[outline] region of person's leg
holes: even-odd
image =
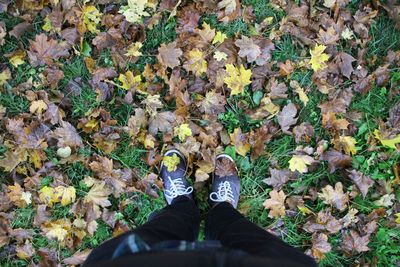
[[[143,246],[150,247],[155,244],[163,241],[174,240],[183,240],[192,242],[196,240],[199,232],[200,218],[199,211],[193,199],[193,189],[189,184],[185,177],[187,168],[186,158],[177,150],[168,150],[163,157],[174,157],[179,159],[178,165],[171,169],[163,164],[161,164],[160,171],[160,177],[163,182],[164,188],[164,194],[168,205],[149,219],[149,221],[143,225],[122,235],[112,239],[104,243],[92,251],[85,263],[111,259],[117,247],[118,249],[117,256],[121,249],[127,248],[128,252],[133,251],[132,247]],[[123,242],[122,248],[117,246]]]
[[[207,239],[214,240],[220,240],[223,246],[244,251],[252,255],[271,258],[272,259],[291,259],[300,264],[304,264],[307,266],[316,266],[314,260],[295,248],[287,244],[278,238],[251,222],[242,215],[229,203],[224,202],[216,205],[211,209],[206,220],[206,230],[205,234]]]
[[[148,245],[151,247],[153,245],[160,242],[170,240],[177,240],[196,241],[199,232],[200,220],[199,211],[193,200],[185,196],[180,196],[173,200],[173,202],[158,212],[146,223],[128,232],[105,242],[93,250],[85,262],[87,264],[103,260],[107,260],[111,259],[116,249],[126,237],[132,234],[136,235]]]

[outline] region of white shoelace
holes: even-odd
[[[231,184],[227,181],[224,182],[219,184],[218,187],[218,191],[216,192],[212,192],[210,195],[210,199],[215,202],[223,202],[227,201],[231,203],[234,203],[234,199],[233,192],[231,186]]]
[[[167,197],[172,199],[177,197],[178,196],[191,194],[193,191],[193,187],[190,186],[186,188],[186,187],[183,181],[183,178],[176,178],[173,181],[169,175],[168,178],[171,184],[171,190],[165,190],[165,194]]]

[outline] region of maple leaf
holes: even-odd
[[[183,67],[188,71],[194,72],[193,73],[197,76],[199,76],[207,71],[207,62],[204,58],[204,52],[203,52],[196,48],[188,52],[188,60],[184,65]]]
[[[71,256],[67,258],[64,258],[62,262],[67,265],[71,266],[75,266],[83,264],[86,259],[89,255],[92,250],[90,249],[84,249],[86,250],[78,251]]]
[[[246,156],[251,147],[251,146],[246,139],[246,137],[242,132],[240,128],[236,128],[232,134],[230,134],[231,143],[235,146],[235,149],[238,154],[242,156]]]
[[[58,220],[46,223],[43,228],[46,233],[45,235],[50,239],[57,239],[57,241],[61,242],[65,241],[66,238],[71,228],[71,222],[67,219],[60,219]]]
[[[84,202],[88,203],[91,202],[95,204],[104,208],[105,207],[111,206],[111,202],[108,200],[108,196],[111,194],[110,190],[105,187],[105,182],[103,181],[100,182],[96,180],[90,190],[84,198]]]
[[[350,170],[352,171],[348,171],[349,175],[349,178],[356,184],[360,191],[364,199],[367,194],[370,187],[373,186],[374,182],[371,178],[356,170]]]
[[[31,204],[31,193],[27,192],[24,192],[21,186],[17,183],[13,184],[15,185],[11,185],[7,186],[9,192],[7,192],[7,195],[11,202],[13,202],[13,204],[20,208],[23,208],[30,204]]]
[[[380,132],[377,128],[376,130],[375,128],[374,133],[375,138],[379,140],[380,141],[382,145],[387,147],[396,149],[396,144],[400,143],[400,134],[399,134],[393,138],[391,138],[387,139],[382,137]]]
[[[289,168],[292,172],[297,171],[301,173],[305,173],[308,172],[308,168],[307,165],[311,165],[314,161],[315,160],[311,157],[307,155],[293,155],[293,156],[289,161]]]
[[[223,60],[226,60],[227,58],[227,54],[223,52],[221,52],[217,50],[214,54],[213,57],[215,59],[219,62]]]
[[[100,23],[102,14],[98,11],[96,7],[92,5],[85,5],[82,10],[82,15],[83,27],[84,29],[80,32],[82,33],[86,32],[86,30],[90,31],[92,33],[98,33],[99,31],[96,26]]]
[[[158,49],[159,54],[157,56],[158,61],[163,65],[167,67],[173,68],[180,65],[180,60],[178,59],[182,56],[183,52],[180,48],[176,48],[176,42],[172,42],[168,44],[161,44],[161,45]]]
[[[128,5],[126,6],[121,6],[121,8],[119,12],[120,13],[125,16],[125,17],[127,21],[132,23],[139,22],[143,16],[150,16],[150,14],[149,13],[145,11],[146,6],[148,6],[148,0],[128,0]]]
[[[174,131],[174,135],[178,137],[180,141],[182,141],[183,142],[187,137],[192,136],[192,132],[188,124],[186,123],[180,125],[176,127],[175,127]]]
[[[58,43],[56,40],[50,39],[43,33],[36,36],[34,41],[30,40],[30,50],[27,52],[31,63],[33,67],[42,66],[46,64],[49,65],[53,65],[55,60],[59,59],[60,57],[64,57],[69,55],[68,49],[68,45],[64,42]]]
[[[357,154],[356,153],[356,148],[355,146],[357,142],[354,137],[348,136],[338,136],[340,137],[334,140],[333,139],[334,148],[338,150],[343,150],[346,154],[351,155]]]
[[[236,67],[232,64],[228,64],[224,67],[226,68],[227,75],[224,79],[225,84],[231,89],[231,95],[234,95],[243,94],[245,86],[251,84],[251,77],[252,73],[250,69],[246,70],[243,65],[239,65],[239,67]]]
[[[397,199],[396,198],[394,194],[385,194],[379,199],[375,201],[374,200],[374,204],[378,206],[387,207],[387,208],[393,206],[393,200]]]
[[[142,80],[141,75],[138,75],[134,76],[132,72],[128,70],[125,74],[120,74],[118,78],[118,79],[122,84],[121,88],[126,89],[124,90],[129,90],[136,85],[140,84],[140,83]]]
[[[214,91],[209,91],[201,101],[197,103],[198,108],[199,107],[200,111],[205,113],[215,115],[225,111],[225,107],[226,101],[225,97],[220,93],[218,93]]]
[[[58,139],[58,146],[61,147],[68,147],[66,146],[73,147],[78,147],[83,146],[82,140],[80,136],[77,132],[74,126],[67,122],[63,121],[61,125],[63,125],[62,126],[54,130],[53,134],[56,139]]]
[[[165,165],[166,166],[168,171],[171,172],[175,171],[176,170],[178,165],[180,162],[180,158],[175,154],[171,155],[173,156],[164,156],[163,159],[163,165]]]
[[[274,189],[276,190],[280,190],[286,182],[287,182],[291,179],[292,175],[292,173],[288,170],[282,170],[271,168],[269,169],[271,177],[267,178],[263,180],[266,184],[273,186]]]
[[[0,167],[4,168],[6,172],[10,172],[16,168],[21,162],[25,162],[27,160],[28,156],[28,152],[23,148],[19,147],[14,150],[9,149],[4,155],[4,158],[0,159]]]
[[[175,114],[169,111],[164,112],[158,113],[151,117],[149,121],[149,127],[148,129],[151,134],[155,135],[159,132],[157,131],[164,132],[172,132],[172,123],[175,122],[176,117]]]
[[[223,43],[227,37],[227,35],[219,31],[217,31],[213,39],[212,44]]]
[[[10,68],[8,68],[4,69],[1,73],[0,71],[0,86],[4,86],[2,85],[6,84],[7,80],[9,80],[11,77],[11,73],[9,69]]]
[[[44,186],[39,192],[39,197],[41,201],[45,204],[50,207],[52,207],[54,203],[61,203],[62,206],[65,206],[75,201],[76,196],[76,192],[74,187],[70,186],[71,187],[58,186],[54,188],[46,186]]]
[[[221,0],[223,1],[219,1],[218,6],[219,9],[225,9],[225,14],[228,15],[232,14],[236,9],[237,5],[236,0]]]
[[[238,173],[237,172],[236,165],[230,160],[226,158],[221,158],[215,162],[215,173],[217,176],[224,177],[233,175]]]
[[[351,166],[352,161],[352,157],[351,157],[333,149],[330,149],[322,154],[320,158],[322,160],[328,161],[328,167],[331,173],[335,172],[336,169],[341,168],[339,169],[345,168],[349,166]]]
[[[46,103],[42,100],[35,100],[34,102],[33,100],[30,106],[30,111],[33,115],[33,113],[42,114],[47,108],[48,107]]]
[[[311,247],[312,256],[318,260],[321,260],[325,258],[325,254],[331,251],[331,247],[332,248],[329,242],[328,241],[328,237],[326,234],[320,233],[314,233],[312,237],[312,249]]]
[[[364,236],[360,236],[356,231],[352,230],[348,231],[350,232],[346,232],[343,236],[342,243],[342,249],[350,253],[356,252],[359,253],[367,251],[369,251],[368,244],[370,235],[368,234]]]
[[[240,57],[246,57],[248,62],[250,63],[256,61],[256,60],[261,54],[261,50],[259,46],[255,44],[253,40],[243,35],[241,39],[235,41],[235,45],[240,48],[239,53],[238,53]]]
[[[352,66],[352,62],[356,61],[356,59],[350,55],[344,52],[340,52],[335,58],[334,60],[337,64],[343,76],[347,77],[349,79],[354,70],[354,69]]]
[[[266,209],[270,209],[269,215],[268,216],[272,218],[282,217],[285,216],[285,208],[284,204],[285,202],[286,196],[283,191],[279,191],[273,190],[269,193],[270,198],[264,201],[263,205]]]
[[[313,50],[310,50],[311,58],[309,62],[310,63],[313,70],[316,71],[323,69],[326,67],[326,63],[324,62],[328,61],[329,57],[330,56],[324,53],[323,53],[326,48],[326,46],[322,45],[316,45]]]
[[[325,203],[331,205],[335,207],[342,212],[345,208],[346,209],[349,198],[348,193],[344,193],[343,190],[343,186],[341,182],[337,182],[334,189],[331,185],[328,185],[323,188],[322,189],[322,193],[318,193],[319,198],[321,198],[324,202]]]
[[[26,62],[22,59],[24,59],[26,55],[26,52],[23,50],[20,49],[14,52],[9,55],[9,61],[14,67],[18,67],[18,66],[23,64]]]
[[[286,105],[282,110],[277,116],[279,125],[281,126],[283,132],[284,132],[288,133],[289,128],[296,123],[298,118],[295,118],[296,114],[297,114],[297,110],[296,106],[292,103]]]
[[[127,53],[125,53],[126,56],[133,57],[138,57],[142,55],[142,52],[139,51],[143,45],[141,42],[135,42],[130,45],[127,50]]]
[[[34,255],[35,250],[32,245],[29,241],[30,240],[26,240],[24,244],[22,245],[17,245],[17,247],[15,249],[17,257],[21,259],[26,260],[30,258]]]

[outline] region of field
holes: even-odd
[[[239,209],[247,218],[313,257],[323,266],[400,266],[400,5],[394,1],[328,0],[323,1],[235,0],[214,1],[140,0],[128,1],[32,0],[0,1],[0,267],[79,265],[93,248],[110,238],[144,223],[152,212],[165,206],[161,183],[156,176],[165,149],[176,147],[189,159],[189,178],[196,190],[196,200],[203,215],[208,211],[209,176],[214,168],[214,156],[224,151],[233,157],[239,169],[242,188]]]

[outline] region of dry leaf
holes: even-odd
[[[269,193],[270,197],[270,198],[264,201],[263,205],[266,209],[270,209],[269,216],[270,217],[281,217],[285,216],[285,208],[284,204],[286,197],[286,196],[283,191],[279,191],[273,190]]]

